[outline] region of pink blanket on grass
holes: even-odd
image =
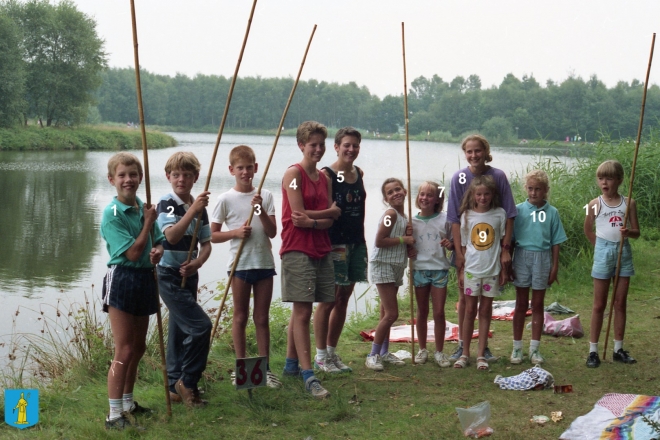
[[[410,342],[411,338],[411,325],[402,325],[398,326],[392,327],[390,331],[390,342]],[[445,341],[458,341],[458,326],[446,320],[445,335]],[[435,342],[434,331],[435,329],[433,320],[427,323],[427,342]],[[373,341],[375,333],[375,329],[371,329],[373,330],[361,331],[360,334],[365,341]],[[478,330],[474,330],[473,335],[473,339],[478,338]],[[488,336],[492,339],[493,332],[489,331]],[[417,333],[415,328],[415,341],[418,341]]]

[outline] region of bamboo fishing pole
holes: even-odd
[[[315,24],[311,34],[296,78],[285,107],[279,124],[274,142],[264,172],[257,189],[257,194],[260,195],[264,183],[278,142],[281,131],[301,75],[312,40],[314,36],[317,26]],[[220,307],[218,309],[211,334],[211,341],[210,346],[212,346],[213,341],[230,287],[234,275],[243,249],[247,238],[243,237],[241,241],[236,254],[225,288]],[[250,226],[256,206],[253,206],[245,225]]]
[[[132,29],[134,49],[134,54],[136,81],[136,89],[139,118],[141,132],[146,195],[146,205],[151,208],[150,178],[149,171],[147,140],[144,117],[140,76],[140,72],[136,18],[134,0],[130,0],[131,7]],[[158,304],[157,313],[157,323],[160,355],[161,359],[161,368],[162,372],[166,399],[167,414],[170,418],[172,414],[166,363],[163,336],[163,330],[157,272],[155,266],[153,272]],[[153,246],[154,239],[153,228],[151,234],[151,242]]]
[[[637,137],[636,138],[634,154],[630,179],[625,213],[623,222],[624,228],[627,228],[627,223],[629,215],[629,210],[631,202],[638,152],[642,133],[646,99],[649,79],[652,63],[656,33],[653,33],[651,46],[648,64],[644,86]],[[610,304],[606,336],[604,345],[603,360],[606,359],[609,334],[612,320],[613,308],[616,297],[616,293],[618,285],[621,266],[622,253],[625,238],[622,234],[620,240],[612,292],[612,298]]]
[[[405,118],[404,118],[406,142],[407,185],[409,193],[407,198],[408,206],[408,224],[412,226],[412,198],[410,164],[409,141],[409,123],[408,112],[407,89],[406,61],[405,54],[405,37],[404,22],[401,23],[402,35],[403,72],[404,82],[404,106]],[[413,271],[413,260],[409,258],[408,265],[409,272],[408,275],[408,285],[410,300],[411,330],[411,338],[412,364],[415,365],[415,325],[414,302]]]
[[[231,82],[221,122],[214,147],[214,149],[204,189],[204,191],[208,191],[215,161],[226,121],[236,81],[249,34],[253,17],[257,2],[257,0],[254,0],[252,6],[239,56]],[[191,245],[187,256],[186,263],[190,263],[194,251],[197,245],[197,238],[204,211],[198,214],[195,223],[194,232],[192,236]],[[186,283],[187,277],[183,277],[181,287],[184,288]]]

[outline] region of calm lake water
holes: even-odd
[[[84,300],[84,294],[99,296],[108,257],[99,229],[102,210],[117,192],[107,181],[107,160],[114,152],[0,152],[0,186],[3,190],[0,206],[0,230],[2,234],[3,257],[0,261],[0,337],[6,340],[14,325],[18,331],[39,332],[44,324],[38,313],[28,312],[43,310],[53,314],[52,304]],[[364,138],[357,164],[364,170],[367,194],[366,235],[368,246],[372,246],[378,220],[384,208],[380,191],[381,184],[387,177],[398,177],[405,181],[405,142]],[[466,165],[459,145],[428,142],[410,142],[412,195],[423,180],[448,181],[457,169]],[[193,193],[202,191],[206,180],[216,134],[171,133],[180,142],[176,148],[149,151],[152,200],[156,201],[171,189],[163,171],[167,159],[174,151],[192,151],[202,163],[202,173]],[[228,152],[234,146],[245,143],[254,149],[261,168],[254,181],[261,178],[274,140],[271,136],[223,135],[211,181],[212,208],[218,195],[232,187],[235,181],[228,171]],[[288,166],[299,161],[302,157],[293,137],[281,137],[264,186],[274,194],[279,228],[281,209],[280,178]],[[214,244],[212,255],[200,272],[200,283],[215,291],[218,282],[226,277],[229,244]],[[524,153],[493,147],[493,165],[510,173],[521,172],[537,153],[528,151]],[[322,165],[329,165],[336,157],[330,140]],[[365,301],[374,296],[372,291],[357,304],[351,303],[350,310],[364,310]],[[273,241],[273,252],[277,255],[281,242],[279,235]],[[280,277],[275,280],[274,299],[280,296]],[[355,286],[358,294],[366,291],[368,284]],[[142,185],[137,195],[145,200],[145,189]],[[15,312],[19,306],[24,311],[17,317]],[[207,307],[217,307],[217,302],[211,302]],[[142,159],[141,151],[133,152]]]

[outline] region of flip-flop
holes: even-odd
[[[478,357],[477,359],[477,363],[476,365],[478,370],[484,371],[489,369],[489,365],[487,362],[485,357]]]
[[[469,365],[469,359],[467,356],[463,355],[464,356],[460,356],[458,360],[455,362],[453,367],[456,368],[460,369],[465,368]]]

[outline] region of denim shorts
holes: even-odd
[[[260,281],[277,275],[275,269],[250,269],[248,270],[239,270],[235,271],[234,276],[249,284],[254,284]],[[228,275],[230,275],[230,271],[228,271]]]
[[[547,284],[552,266],[552,250],[538,251],[529,251],[516,246],[512,265],[515,277],[513,286],[526,288],[530,287],[534,290],[545,290],[549,286]]]
[[[429,285],[429,284],[436,288],[445,288],[448,283],[448,270],[413,270],[413,282],[415,287],[424,287]]]
[[[594,252],[594,261],[591,276],[597,279],[609,279],[614,277],[620,242],[613,242],[597,237]],[[629,277],[635,275],[632,258],[632,253],[630,245],[626,238],[622,252],[620,275],[622,277]]]

